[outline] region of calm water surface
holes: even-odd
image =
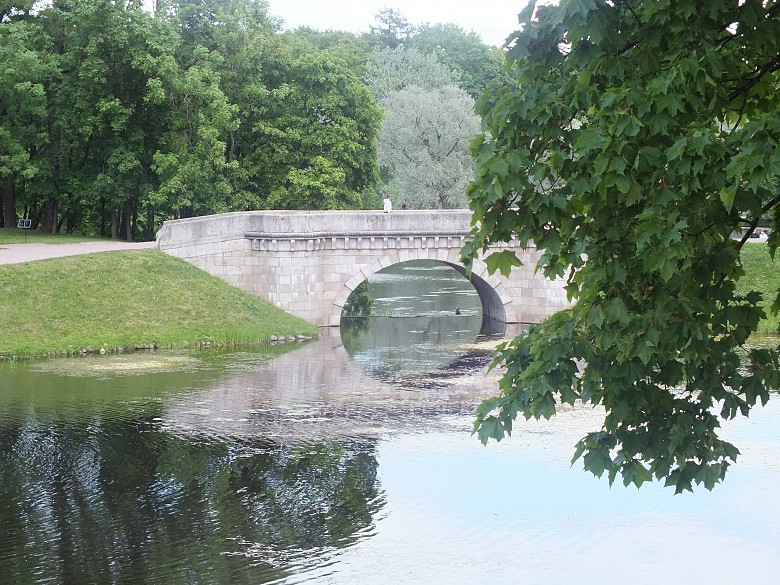
[[[486,356],[497,335],[483,324],[475,294],[449,270],[413,264],[377,276],[371,287],[381,317],[349,323],[309,344],[239,352],[168,352],[0,365],[0,584],[280,584],[487,583],[550,584],[658,583],[777,584],[780,573],[780,400],[726,426],[724,433],[743,451],[738,464],[715,491],[676,496],[661,486],[611,487],[568,464],[576,440],[599,425],[599,412],[582,408],[565,410],[549,423],[520,423],[512,439],[484,448],[469,434],[475,405],[495,390],[496,373],[486,374]]]

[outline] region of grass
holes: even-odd
[[[108,238],[102,238],[79,236],[68,234],[61,234],[55,235],[45,234],[39,231],[35,230],[12,228],[0,228],[0,245],[27,243],[46,243],[50,244],[65,243],[77,243],[81,242],[106,240]]]
[[[163,348],[190,347],[205,344],[232,346],[267,343],[272,336],[316,335],[317,328],[164,253],[148,250],[83,255],[0,267],[0,357],[23,357],[75,353],[85,349],[115,351],[153,344]],[[780,288],[780,261],[771,261],[766,244],[746,244],[741,252],[746,274],[739,282],[739,292],[757,291],[763,294],[763,306],[767,314]],[[0,244],[28,242],[69,243],[96,239],[64,235],[54,236],[16,229],[0,229]],[[780,325],[778,317],[772,316],[759,324],[759,333],[776,334]]]
[[[768,318],[763,320],[759,325],[758,332],[766,334],[777,334],[779,325],[778,315],[771,316],[770,309],[780,290],[780,258],[774,261],[770,257],[767,245],[759,243],[747,243],[742,248],[741,255],[743,266],[745,270],[745,276],[739,281],[738,288],[739,292],[745,294],[750,291],[756,291],[761,293],[763,297],[762,305]]]
[[[232,346],[267,343],[272,336],[317,335],[316,327],[222,281],[182,261],[155,250],[108,252],[19,264],[0,266],[0,357],[27,357],[75,353],[85,349],[115,351],[154,344],[162,348],[189,347],[205,344]]]

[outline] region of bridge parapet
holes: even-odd
[[[400,262],[421,259],[439,260],[464,273],[465,269],[460,260],[460,250],[471,227],[471,212],[467,210],[417,210],[386,213],[374,211],[263,211],[234,213],[165,222],[157,237],[160,250],[181,258],[234,285],[321,326],[338,326],[341,310],[353,290],[377,271]],[[537,322],[567,305],[562,282],[547,280],[533,273],[539,254],[535,249],[521,250],[515,250],[524,266],[514,270],[510,278],[489,274],[483,261],[479,258],[473,265],[472,282],[480,295],[485,316],[504,322]],[[516,248],[515,242],[501,246]]]

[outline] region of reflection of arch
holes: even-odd
[[[343,305],[357,286],[377,272],[393,265],[413,260],[437,260],[451,267],[466,276],[466,268],[460,263],[460,248],[451,248],[447,249],[439,249],[435,255],[426,249],[419,249],[392,251],[362,270],[345,283],[331,304],[328,321],[329,326],[339,326]],[[505,289],[502,279],[497,275],[489,275],[486,264],[480,260],[474,260],[470,280],[479,297],[485,319],[504,323],[517,321],[516,311],[511,297]]]

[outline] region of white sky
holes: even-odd
[[[356,33],[369,32],[369,26],[376,24],[374,15],[384,8],[391,8],[400,12],[412,25],[444,23],[453,23],[465,30],[476,32],[487,45],[501,46],[506,37],[517,28],[517,15],[526,4],[526,0],[483,0],[476,2],[472,0],[270,0],[270,13],[284,20],[285,29],[307,26],[319,30],[335,29]]]

